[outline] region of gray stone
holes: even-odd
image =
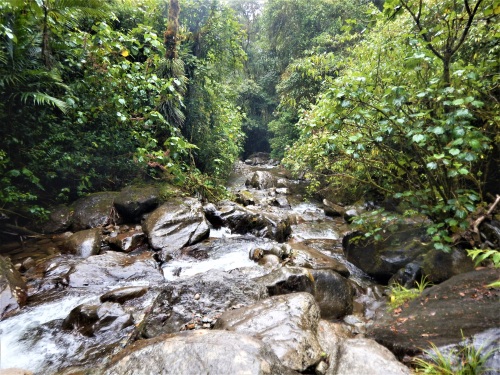
[[[2,319],[13,313],[26,304],[27,300],[27,287],[22,277],[9,260],[1,256],[0,257],[0,319]]]
[[[331,202],[326,199],[323,199],[323,202],[325,215],[333,217],[343,217],[345,216],[346,210],[342,207]]]
[[[288,294],[298,292],[306,292],[315,295],[315,288],[314,279],[308,269],[296,267],[283,267],[264,276],[253,279],[255,281],[265,285],[270,296]]]
[[[260,259],[258,263],[259,265],[264,267],[273,268],[279,266],[281,261],[276,255],[268,254],[266,255],[265,255]]]
[[[215,319],[217,315],[235,306],[252,304],[268,296],[266,288],[262,285],[248,279],[246,275],[229,273],[216,270],[212,270],[194,277],[169,282],[155,300],[150,311],[139,328],[138,336],[144,338],[151,338],[167,333],[177,332],[184,326],[190,323],[201,328],[203,317],[208,317],[210,322]],[[193,299],[198,293],[199,299]]]
[[[144,287],[127,287],[123,288],[119,288],[104,294],[100,298],[100,302],[114,302],[122,304],[127,301],[133,299],[138,298],[142,296],[147,292],[148,288]]]
[[[347,211],[346,209],[343,216],[345,220],[349,223],[351,222],[351,220],[358,216],[359,216],[360,213],[355,209],[348,209]]]
[[[331,269],[343,276],[348,277],[350,273],[346,267],[341,263],[333,258],[330,257],[311,247],[306,246],[299,243],[290,244],[293,257],[292,264],[299,267],[303,267],[313,269]]]
[[[409,368],[400,363],[389,350],[373,340],[367,339],[345,339],[342,343],[339,349],[335,375],[342,375],[363,374],[378,375],[408,375],[412,374]]]
[[[432,242],[428,241],[426,227],[416,223],[416,225],[402,225],[397,232],[392,233],[388,230],[382,234],[384,241],[374,241],[374,239],[353,241],[352,239],[356,237],[364,236],[362,232],[352,232],[344,236],[342,243],[347,260],[368,274],[376,279],[379,283],[386,284],[392,276],[396,274],[399,270],[434,248]]]
[[[413,356],[428,348],[431,340],[437,347],[455,344],[462,342],[462,333],[466,338],[500,326],[500,287],[492,288],[487,286],[500,278],[500,270],[490,269],[481,269],[455,276],[444,282],[427,289],[417,298],[411,301],[404,307],[399,315],[386,314],[376,317],[370,329],[373,337],[380,343],[388,348],[401,358],[405,355]]]
[[[327,357],[329,366],[324,375],[335,375],[335,371],[338,364],[338,360],[340,347],[343,341],[353,336],[349,332],[341,323],[334,323],[322,319],[319,323],[318,330],[318,341]]]
[[[159,186],[129,186],[122,190],[114,199],[114,204],[118,213],[128,220],[138,222],[143,214],[153,211],[159,205],[161,190]]]
[[[68,276],[69,287],[78,287],[112,285],[119,281],[127,281],[140,280],[146,283],[158,284],[162,284],[164,280],[163,276],[156,261],[155,261],[151,252],[146,252],[136,256],[132,256],[122,253],[110,251],[103,254],[92,256],[75,265],[71,270]]]
[[[217,212],[206,215],[210,221],[215,224],[227,226],[231,229],[233,233],[244,234],[249,233],[259,237],[264,237],[273,239],[279,242],[284,242],[291,233],[291,225],[290,216],[283,214],[274,214],[251,209],[240,206],[231,202],[222,202]]]
[[[121,352],[112,359],[102,375],[129,375],[156,374],[160,375],[173,374],[180,375],[203,374],[226,375],[291,375],[296,373],[283,366],[268,345],[259,340],[240,333],[223,331],[199,330],[179,333],[172,335],[167,334],[153,339],[138,341]]]
[[[275,178],[270,172],[262,171],[256,171],[253,175],[250,182],[251,186],[257,189],[266,189],[270,188],[275,187],[276,183],[276,179]]]
[[[275,198],[273,202],[273,205],[279,207],[283,209],[287,209],[287,210],[291,209],[291,207],[286,197],[282,196],[278,196],[280,197]]]
[[[145,236],[143,231],[133,231],[119,234],[114,237],[109,238],[108,242],[111,248],[115,249],[119,251],[129,252],[134,250],[138,248],[145,240]]]
[[[74,212],[72,217],[73,221],[73,230],[76,231],[98,227],[101,227],[111,222],[114,218],[112,215],[113,203],[115,196],[118,194],[114,192],[105,192],[103,193],[96,193],[80,199],[75,202],[72,207]]]
[[[275,296],[250,306],[227,312],[220,316],[213,329],[222,329],[249,334],[261,340],[269,345],[284,365],[294,370],[303,371],[310,367],[318,364],[322,358],[322,350],[316,338],[319,321],[319,309],[312,295],[308,293],[294,293],[285,295]]]
[[[289,183],[287,179],[281,178],[277,180],[276,185],[277,188],[288,188]]]
[[[256,202],[254,196],[249,192],[245,190],[243,190],[237,193],[236,192],[236,197],[235,202],[244,205],[242,206],[255,205]]]
[[[72,218],[72,212],[71,208],[64,206],[59,206],[52,210],[52,211],[47,222],[42,225],[42,230],[45,233],[65,232],[73,223]]]
[[[64,251],[82,258],[87,258],[90,256],[98,254],[100,250],[101,244],[101,228],[94,228],[77,232],[72,235],[63,243],[63,247]]]
[[[425,255],[422,267],[422,272],[423,276],[426,276],[426,280],[435,284],[440,283],[456,275],[472,271],[474,269],[475,263],[468,255],[464,249],[453,248],[450,252],[446,253],[440,250],[433,249]]]
[[[312,274],[315,284],[315,298],[318,305],[323,319],[337,319],[352,313],[353,309],[353,300],[355,292],[353,287],[346,278],[343,277],[336,272],[330,269],[311,269],[310,272]]]
[[[177,198],[169,201],[158,208],[148,217],[143,226],[146,235],[152,248],[158,250],[163,250],[169,253],[179,250],[183,247],[189,245],[194,244],[208,237],[210,230],[200,202],[192,198],[187,198],[183,199]]]

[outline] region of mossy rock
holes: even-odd
[[[133,185],[125,188],[115,197],[114,202],[117,211],[126,221],[139,222],[143,214],[150,212],[157,208],[162,200],[162,187],[155,185],[148,185],[144,186],[138,185]]]
[[[116,192],[102,192],[100,193],[91,194],[76,201],[73,205],[73,230],[76,231],[98,227],[101,227],[116,219],[113,208],[113,202],[118,193]]]
[[[434,249],[425,255],[425,258],[422,267],[422,275],[426,277],[426,280],[435,284],[445,281],[456,275],[472,271],[474,268],[474,261],[470,258],[465,250],[454,248],[450,252],[446,253],[440,250]]]

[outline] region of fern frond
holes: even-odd
[[[51,105],[60,109],[63,113],[67,113],[69,108],[67,104],[61,100],[44,93],[38,92],[22,92],[21,95],[21,100],[26,103],[31,98],[36,105]]]

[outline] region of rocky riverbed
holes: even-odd
[[[228,184],[236,200],[208,203],[173,192],[166,199],[159,186],[132,186],[115,193],[97,193],[81,199],[70,207],[58,207],[44,227],[45,235],[19,242],[1,244],[0,315],[1,354],[0,373],[22,369],[27,374],[327,374],[409,374],[411,357],[421,354],[431,341],[448,350],[461,344],[462,334],[493,351],[500,346],[500,289],[486,286],[500,277],[500,271],[490,268],[474,269],[474,264],[458,249],[450,254],[434,254],[425,235],[425,220],[413,220],[402,234],[382,244],[354,243],[348,221],[351,216],[373,208],[377,202],[352,202],[330,199],[304,200],[306,180],[294,180],[263,153],[236,165]],[[387,283],[396,281],[409,287],[424,274],[436,284],[415,300],[391,313],[387,307]],[[500,370],[500,353],[496,352],[488,358],[488,368]]]

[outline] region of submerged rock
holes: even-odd
[[[13,313],[26,304],[27,300],[27,290],[25,282],[20,274],[14,267],[10,261],[1,256],[0,257],[0,320]]]
[[[156,250],[162,250],[169,253],[179,250],[183,247],[189,245],[194,244],[208,237],[210,230],[201,204],[198,200],[191,198],[176,198],[169,201],[158,208],[147,218],[143,226],[144,231],[148,238],[151,247]]]
[[[490,269],[482,269],[455,276],[441,284],[426,289],[418,299],[409,302],[399,315],[386,314],[376,319],[371,329],[371,334],[377,341],[390,349],[398,356],[421,354],[421,349],[429,348],[429,340],[438,346],[461,343],[462,335],[469,337],[493,328],[498,328],[500,324],[500,288],[492,288],[487,285],[500,279],[500,270]]]
[[[322,357],[322,350],[316,337],[320,316],[319,309],[312,295],[308,293],[295,293],[272,297],[250,306],[227,312],[220,316],[213,329],[221,329],[249,334],[261,340],[269,345],[284,365],[294,370],[302,371],[319,363]]]
[[[160,284],[164,282],[163,276],[156,261],[154,260],[152,252],[146,252],[136,256],[132,256],[122,253],[110,251],[103,254],[91,256],[74,266],[67,277],[69,282],[69,287],[78,287],[104,285],[112,285],[119,281],[126,281],[139,280],[145,283]]]
[[[249,280],[244,274],[231,274],[221,271],[211,270],[203,274],[186,279],[169,282],[155,300],[150,311],[139,328],[139,337],[150,338],[167,333],[177,332],[187,324],[193,324],[193,328],[197,326],[202,327],[203,323],[209,323],[215,320],[217,316],[232,307],[237,306],[252,304],[269,296],[266,289],[262,284]]]
[[[241,333],[222,331],[212,331],[203,330],[179,333],[171,335],[167,334],[153,339],[138,341],[115,356],[104,371],[102,375],[145,374],[165,374],[169,373],[179,375],[203,374],[232,375],[291,375],[296,373],[283,366],[268,345],[259,340]]]
[[[101,227],[107,224],[115,218],[113,214],[113,201],[117,194],[114,192],[105,192],[101,193],[96,193],[80,199],[75,202],[72,208],[74,212],[72,217],[73,221],[73,230],[78,231],[97,227]]]
[[[82,258],[87,258],[90,256],[98,254],[100,250],[101,244],[101,228],[93,228],[95,229],[84,230],[73,234],[69,238],[64,241],[63,246],[64,251]]]

